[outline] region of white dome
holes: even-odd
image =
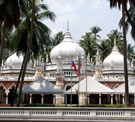
[[[77,61],[78,56],[80,59],[82,55],[83,56],[85,53],[83,49],[84,48],[82,48],[77,44],[73,42],[75,41],[73,41],[69,31],[68,30],[65,34],[64,39],[63,41],[52,49],[51,54],[50,53],[52,63],[56,63],[57,61],[57,59],[60,55],[61,57],[64,61],[65,62],[71,62],[71,60],[76,61]]]
[[[117,46],[115,45],[117,44],[115,44],[110,55],[106,57],[104,61],[103,62],[103,70],[111,69],[114,70],[124,70],[124,56],[121,54],[120,53],[118,50]],[[130,64],[131,63],[127,60],[128,69],[131,69]]]
[[[7,58],[6,63],[5,61],[6,68],[10,68],[9,67],[13,69],[21,69],[21,66],[23,62],[23,58],[24,58],[22,54],[21,53],[18,57],[16,53],[14,53],[14,54]],[[32,67],[32,63],[30,61],[27,66],[27,68],[31,68]]]

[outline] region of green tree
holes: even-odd
[[[92,34],[94,35],[95,41],[99,41],[100,36],[98,34],[101,30],[101,28],[97,26],[94,26],[90,28]]]
[[[131,5],[129,9],[127,10],[126,11],[125,24],[126,22],[126,30],[128,31],[129,30],[129,26],[131,26],[131,32],[130,30],[131,36],[135,41],[135,7]],[[123,26],[122,23],[122,19],[121,17],[119,24],[120,28]]]
[[[46,49],[45,47],[46,53],[48,56],[48,61],[51,62],[50,55],[50,53],[53,47],[54,47],[60,43],[61,43],[64,38],[64,36],[63,32],[59,32],[55,35],[53,35],[55,36],[51,38],[51,42],[50,39],[46,45]]]
[[[1,66],[3,54],[3,50],[5,46],[5,40],[6,30],[7,32],[10,28],[11,30],[13,26],[18,26],[19,24],[20,15],[20,11],[19,6],[21,6],[20,1],[18,0],[1,0],[0,3],[0,27],[1,29],[3,25],[3,30],[0,37],[1,37],[0,40],[1,43],[0,48],[0,69],[1,71]]]
[[[127,47],[127,55],[128,59],[130,62],[131,64],[134,58],[133,54],[134,55],[135,54],[134,50],[134,46],[133,46],[130,44],[128,44]]]
[[[117,46],[120,52],[123,54],[123,37],[121,32],[118,32],[117,28],[116,30],[112,30],[111,33],[107,34],[108,39],[106,39],[110,42],[110,46],[108,47],[110,47],[110,51],[111,51],[114,45],[114,40],[116,40]]]
[[[115,30],[113,30],[108,34],[107,35],[108,38],[101,41],[101,44],[98,45],[99,49],[101,52],[101,57],[102,61],[110,54],[114,45],[114,40],[116,40],[118,49],[119,49],[122,54],[123,52],[122,53],[123,47],[122,49],[123,42],[123,38],[122,33],[118,32],[117,29]]]
[[[90,62],[92,62],[92,58],[94,62],[94,58],[96,53],[96,44],[97,46],[95,39],[92,34],[91,32],[87,32],[83,37],[82,35],[82,38],[79,43],[81,47],[85,50],[86,56],[88,56],[89,54],[90,58]]]
[[[64,35],[63,32],[59,32],[55,35],[54,36],[52,40],[52,44],[51,42],[52,47],[53,47],[59,44],[59,42],[60,44],[63,39],[64,39]]]
[[[9,55],[11,49],[10,48],[10,42],[12,38],[12,30],[8,31],[8,29],[5,33],[5,42],[3,50],[2,59],[3,62],[5,62],[5,60],[9,57],[10,53]],[[0,35],[2,35],[3,31],[3,24],[2,27],[0,29]]]
[[[129,105],[129,97],[128,82],[128,77],[127,62],[127,48],[126,35],[126,31],[125,16],[125,12],[127,7],[127,3],[128,1],[134,5],[135,5],[135,1],[133,0],[110,0],[110,8],[118,7],[120,9],[122,6],[122,17],[123,31],[123,43],[124,57],[124,69],[125,83],[125,105]]]
[[[26,2],[27,14],[25,15],[24,13],[22,21],[18,28],[15,32],[15,36],[14,34],[12,45],[13,49],[15,48],[15,51],[19,52],[23,52],[25,56],[24,57],[24,61],[21,69],[22,71],[23,72],[19,74],[23,74],[18,78],[18,83],[20,80],[19,78],[21,78],[21,83],[20,88],[19,94],[18,105],[19,107],[21,100],[22,89],[25,73],[25,69],[26,71],[27,64],[31,56],[37,58],[39,54],[45,55],[44,49],[50,37],[50,29],[44,24],[39,20],[46,18],[44,19],[49,19],[53,21],[55,20],[55,16],[53,12],[49,11],[49,10],[46,4],[39,4],[36,2],[35,4],[35,0],[33,0],[31,4],[30,0],[29,2]]]

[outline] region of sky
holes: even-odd
[[[117,9],[110,9],[109,2],[108,0],[44,0],[44,3],[48,5],[49,9],[55,13],[56,17],[56,18],[55,22],[44,20],[44,22],[51,30],[53,35],[61,31],[65,32],[67,27],[67,17],[69,21],[69,29],[74,40],[76,41],[80,40],[82,35],[83,35],[87,32],[89,32],[91,27],[94,26],[99,26],[102,30],[99,34],[103,40],[107,38],[107,36],[105,36],[113,30],[116,29],[121,32],[121,31],[118,25],[119,21],[121,17],[121,11]],[[135,45],[135,43],[131,37],[129,32],[127,35],[127,42],[133,44],[131,45]]]

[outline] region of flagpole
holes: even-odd
[[[78,55],[78,82],[79,80],[78,85],[78,106],[79,104],[79,96],[80,92],[79,94],[80,90],[80,73],[79,69],[80,63],[80,59]]]
[[[72,104],[72,59],[71,61],[71,88],[70,101],[71,106]]]
[[[88,104],[88,96],[87,83],[87,57],[86,60],[86,75],[85,73],[86,77],[86,107]]]

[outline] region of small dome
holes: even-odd
[[[71,60],[76,61],[77,61],[78,57],[82,58],[80,57],[85,54],[84,50],[82,49],[84,48],[82,48],[72,40],[72,38],[70,32],[67,30],[66,34],[65,32],[64,40],[59,44],[52,49],[51,54],[51,59],[52,63],[56,63],[57,62],[57,58],[60,56],[64,61],[65,62],[71,62]]]
[[[124,70],[124,56],[121,54],[120,53],[116,45],[116,41],[114,44],[114,46],[110,55],[106,57],[104,61],[103,62],[103,69],[105,70],[109,69],[118,70]],[[128,69],[131,69],[130,64],[131,63],[127,60]]]
[[[23,58],[24,58],[22,54],[21,53],[18,57],[16,53],[14,53],[14,54],[7,58],[6,63],[5,61],[6,68],[10,68],[9,67],[13,69],[21,69],[21,66],[23,62]],[[32,67],[32,63],[30,61],[27,66],[27,68],[31,68]]]

